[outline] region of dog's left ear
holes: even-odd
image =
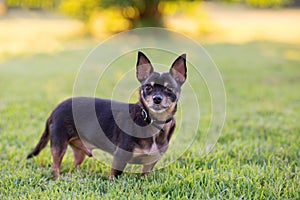
[[[137,79],[141,82],[142,82],[148,78],[153,71],[153,68],[151,63],[149,59],[143,53],[139,51],[138,53],[138,57],[136,69],[136,73]]]
[[[177,58],[172,65],[171,70],[170,68],[170,73],[175,80],[181,85],[185,82],[187,74],[186,61],[186,54],[183,54]]]

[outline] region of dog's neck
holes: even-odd
[[[169,115],[159,114],[153,115],[143,103],[141,100],[138,104],[140,108],[140,114],[143,120],[144,121],[148,124],[150,124],[154,126],[154,127],[158,129],[162,132],[164,132],[164,125],[172,121],[173,119],[173,115],[174,115],[176,111],[176,107],[174,110],[174,111],[171,116]],[[155,117],[158,115],[160,115],[160,117]]]
[[[171,117],[164,121],[161,121],[150,117],[150,115],[147,110],[146,110],[143,108],[141,108],[141,114],[144,121],[158,129],[159,131],[163,133],[165,132],[164,127],[164,125],[172,121],[173,119],[173,117]]]

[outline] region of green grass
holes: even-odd
[[[192,147],[177,160],[170,165],[163,169],[154,171],[145,177],[140,177],[134,174],[125,174],[118,179],[111,182],[107,180],[109,172],[109,167],[94,159],[87,159],[78,170],[72,166],[72,154],[69,149],[62,163],[62,176],[57,180],[51,180],[51,159],[49,146],[36,158],[29,160],[24,159],[36,143],[44,127],[45,119],[49,113],[58,102],[72,95],[72,88],[79,65],[88,53],[90,49],[66,51],[54,54],[26,55],[8,58],[0,63],[0,173],[0,199],[7,199],[98,199],[102,198],[113,199],[202,199],[300,199],[299,183],[300,147],[300,112],[300,46],[276,43],[254,42],[241,45],[225,44],[206,45],[205,47],[212,56],[221,71],[225,84],[227,95],[227,118],[222,134],[212,152],[204,157],[199,155],[198,147],[202,140],[197,138]],[[108,88],[102,92],[104,96],[107,89],[116,81],[116,77],[106,81]]]

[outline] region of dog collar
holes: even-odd
[[[162,121],[154,119],[151,118],[148,113],[143,107],[141,112],[143,119],[143,120],[154,126],[156,128],[160,130],[161,132],[165,132],[164,128],[162,128],[157,124],[165,124],[170,122],[173,118],[170,118],[165,121]]]

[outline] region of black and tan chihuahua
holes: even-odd
[[[138,58],[136,68],[136,74],[137,78],[140,83],[139,94],[139,101],[134,104],[122,103],[104,99],[84,97],[76,97],[65,100],[56,107],[47,120],[45,130],[35,148],[28,154],[27,159],[36,156],[43,149],[50,139],[51,150],[53,158],[52,171],[55,178],[59,176],[61,162],[68,145],[71,145],[74,155],[74,165],[79,166],[83,161],[86,155],[92,157],[92,149],[101,149],[113,155],[113,159],[109,178],[112,179],[121,174],[127,163],[139,164],[143,164],[142,174],[146,174],[151,171],[158,160],[166,152],[171,137],[174,131],[175,125],[174,115],[176,111],[182,84],[185,82],[187,74],[186,61],[186,55],[184,54],[178,57],[172,65],[168,73],[162,73],[154,72],[151,62],[142,52],[138,52]]]

